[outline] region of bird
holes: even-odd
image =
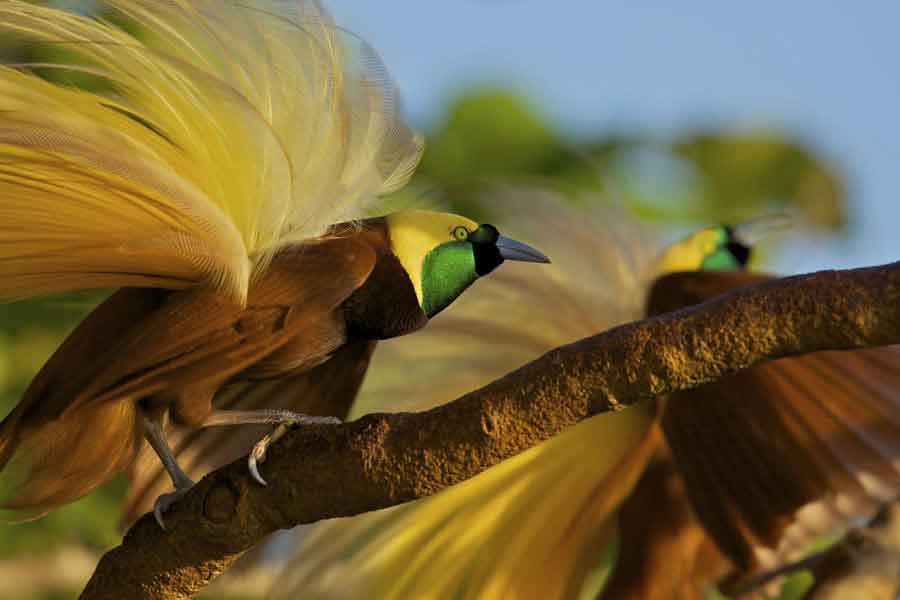
[[[896,346],[863,350],[819,353],[767,363],[709,385],[589,419],[467,481],[405,506],[312,526],[299,537],[295,553],[275,580],[270,597],[345,598],[640,598],[644,599],[703,598],[715,585],[746,582],[771,570],[792,565],[814,542],[871,518],[881,504],[900,490],[900,475],[894,465],[900,448],[900,421],[892,413],[900,397],[900,357]],[[351,415],[390,410],[414,410],[445,402],[492,380],[551,349],[627,321],[692,304],[734,288],[772,278],[746,270],[757,244],[771,231],[784,228],[782,217],[762,218],[734,226],[709,226],[663,249],[632,219],[609,209],[604,199],[584,199],[578,204],[596,209],[574,209],[550,191],[514,188],[506,195],[529,204],[529,237],[556,258],[547,277],[531,278],[520,269],[509,269],[456,305],[452,315],[407,344],[382,344]],[[414,355],[431,357],[427,382],[404,379],[402,366]],[[525,293],[530,298],[528,319],[511,307],[510,299]],[[492,209],[503,215],[503,202],[492,193]],[[492,344],[474,344],[487,336]],[[520,217],[509,222],[523,227]]]
[[[470,286],[506,261],[549,262],[542,252],[500,234],[496,227],[444,212],[410,209],[377,216],[378,198],[405,185],[424,150],[422,137],[404,122],[393,85],[375,50],[337,26],[319,2],[278,3],[199,0],[103,0],[99,19],[15,0],[0,1],[0,35],[30,47],[57,50],[58,60],[0,65],[0,299],[8,301],[55,293],[98,288],[116,290],[75,328],[36,376],[18,403],[0,424],[0,501],[7,520],[36,518],[87,493],[120,471],[132,471],[140,452],[154,452],[175,488],[154,500],[154,518],[164,527],[163,514],[189,490],[194,481],[179,465],[167,438],[167,429],[257,424],[275,428],[253,445],[247,462],[253,478],[265,485],[260,469],[269,445],[290,426],[334,423],[335,419],[293,411],[292,380],[323,365],[347,378],[362,377],[374,343],[422,329]],[[278,384],[289,408],[264,405],[248,410],[222,408],[237,394],[255,399]],[[68,84],[71,73],[91,76],[92,88]]]

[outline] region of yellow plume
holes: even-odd
[[[371,207],[374,196],[402,187],[418,162],[423,142],[402,123],[393,88],[377,55],[369,46],[338,30],[316,1],[240,3],[228,0],[107,0],[99,4],[108,20],[98,20],[16,0],[0,1],[0,35],[18,42],[64,49],[72,61],[0,66],[0,299],[14,299],[52,292],[103,286],[146,285],[179,288],[199,284],[213,285],[241,301],[252,278],[284,244],[324,234],[330,224],[362,217]],[[103,83],[96,93],[50,83],[34,73],[46,71],[89,73]]]
[[[283,573],[273,593],[276,597],[422,599],[542,598],[576,598],[588,573],[598,567],[615,533],[614,511],[636,482],[657,443],[654,406],[641,405],[620,413],[597,416],[463,483],[409,505],[315,526]],[[490,202],[498,208],[497,225],[506,233],[527,239],[548,252],[554,262],[539,274],[515,264],[504,264],[493,274],[491,283],[474,289],[418,334],[380,346],[354,412],[419,409],[443,403],[486,383],[553,348],[642,315],[647,276],[651,275],[655,247],[635,224],[606,210],[594,220],[553,200],[550,194],[515,189]],[[409,378],[410,364],[416,364],[416,378]]]

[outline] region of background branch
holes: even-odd
[[[119,546],[104,555],[81,598],[187,598],[201,589],[252,546],[277,529],[388,507],[427,495],[471,477],[590,416],[678,390],[689,389],[766,360],[823,350],[846,349],[900,343],[900,262],[879,267],[824,272],[772,281],[737,290],[707,303],[613,329],[554,350],[498,380],[451,403],[420,413],[375,414],[338,426],[307,427],[293,432],[271,448],[263,469],[267,488],[251,482],[243,459],[209,474],[166,515],[168,531],[162,531],[148,515],[137,522]],[[670,277],[702,282],[704,273],[682,273]]]

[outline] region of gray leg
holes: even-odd
[[[334,417],[311,416],[285,409],[232,410],[218,410],[214,409],[201,425],[202,427],[213,426],[227,426],[251,424],[296,425],[339,424],[341,420]]]
[[[175,491],[158,496],[154,504],[154,515],[161,528],[165,529],[162,513],[187,493],[194,483],[180,468],[166,440],[161,426],[158,422],[144,417],[145,437],[158,456],[169,475],[175,487]]]
[[[257,410],[213,410],[200,426],[225,426],[249,424],[271,424],[276,425],[275,429],[258,441],[250,452],[248,458],[248,467],[253,478],[263,486],[266,482],[260,474],[258,468],[258,464],[264,461],[268,447],[287,432],[290,427],[306,425],[340,424],[341,420],[334,417],[311,416],[284,409],[259,409]]]

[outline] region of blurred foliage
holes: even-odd
[[[846,188],[839,169],[810,146],[782,131],[688,130],[671,139],[660,140],[628,132],[616,132],[585,139],[561,133],[531,103],[507,89],[486,87],[464,91],[429,132],[427,152],[412,184],[391,201],[396,205],[415,204],[426,193],[454,210],[484,219],[491,207],[477,204],[489,187],[496,182],[531,183],[556,189],[577,203],[590,196],[629,206],[641,217],[667,224],[736,222],[774,210],[788,210],[801,214],[812,227],[839,232],[848,222]],[[104,296],[101,292],[0,305],[0,410],[4,415],[18,401],[33,376],[70,330]],[[118,542],[118,509],[126,484],[121,477],[82,500],[32,523],[0,527],[0,557],[46,552],[72,543],[102,550]],[[32,61],[50,62],[73,50],[59,47],[24,47],[0,38],[0,54],[5,62]],[[43,69],[40,75],[71,86],[103,89],[103,80],[86,74]],[[91,2],[68,2],[87,11]]]
[[[835,232],[847,226],[846,187],[839,169],[814,149],[786,133],[769,130],[715,130],[687,131],[667,141],[629,133],[611,133],[584,140],[570,139],[554,129],[535,107],[513,92],[499,88],[476,88],[461,94],[430,133],[424,160],[407,194],[424,191],[436,194],[451,207],[479,216],[486,207],[478,206],[478,198],[495,181],[539,184],[557,189],[577,201],[587,193],[629,206],[642,217],[666,223],[738,222],[770,211],[788,211],[800,215],[812,227]]]
[[[845,208],[846,192],[843,180],[837,170],[800,143],[774,131],[763,131],[743,134],[726,132],[704,131],[685,135],[675,140],[671,146],[673,154],[687,161],[697,172],[701,181],[694,193],[695,204],[701,215],[717,214],[717,208],[727,204],[737,205],[752,213],[759,213],[772,203],[794,208],[818,227],[835,230],[844,226],[847,220]]]

